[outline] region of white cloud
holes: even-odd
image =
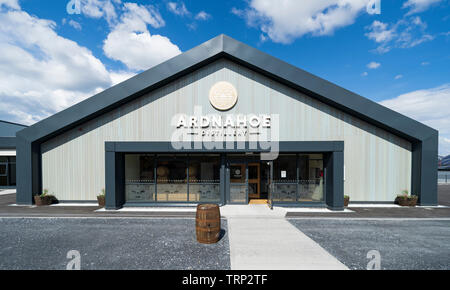
[[[191,14],[187,9],[184,3],[183,2],[177,3],[179,2],[168,2],[167,5],[168,10],[173,13],[180,16],[187,16]]]
[[[136,75],[136,73],[135,72],[123,71],[119,71],[117,72],[110,72],[111,85],[115,85],[120,83]]]
[[[409,15],[422,12],[428,9],[431,5],[436,4],[442,1],[443,0],[408,0],[403,4],[402,8],[406,8],[409,9],[407,15]]]
[[[174,44],[167,37],[159,35],[151,35],[147,28],[147,25],[157,28],[164,26],[165,23],[158,11],[152,6],[145,6],[132,3],[125,3],[124,6],[125,11],[121,16],[118,24],[114,26],[104,42],[103,49],[105,53],[109,58],[120,61],[126,65],[129,69],[136,70],[145,70],[168,59],[181,53],[180,49]]]
[[[367,28],[371,31],[365,34],[368,38],[373,40],[378,43],[388,42],[394,38],[396,36],[395,29],[393,28],[388,29],[388,24],[376,20]]]
[[[121,0],[81,0],[81,13],[88,17],[93,18],[105,18],[109,24],[114,24],[117,19],[117,15],[116,10],[114,4],[121,4]]]
[[[82,30],[82,27],[80,23],[71,19],[72,20],[69,20],[68,24],[74,28],[78,30]]]
[[[399,96],[395,98],[380,102],[380,104],[390,108],[412,118],[424,123],[433,128],[439,130],[440,137],[439,150],[440,154],[445,155],[450,154],[450,144],[444,140],[450,140],[450,83],[434,88],[414,91]]]
[[[211,17],[212,16],[204,11],[200,11],[195,17],[196,20],[200,20],[204,21],[210,19]]]
[[[365,28],[370,31],[365,34],[365,36],[374,41],[379,45],[375,51],[379,53],[385,53],[389,51],[393,48],[409,48],[414,47],[424,42],[430,41],[434,39],[434,37],[426,32],[427,24],[422,21],[420,17],[417,16],[406,19],[406,18],[400,20],[396,23],[392,24],[383,23],[376,20],[369,26]]]
[[[368,76],[368,72],[364,72],[360,75],[364,77]]]
[[[20,4],[19,6],[18,0],[0,0],[0,8],[9,8],[19,10],[20,8]]]
[[[55,22],[32,16],[10,1],[12,9],[0,10],[0,113],[3,118],[21,123],[30,124],[61,110],[95,94],[130,75],[129,73],[108,71],[100,60],[95,57],[90,50],[76,43],[57,34]]]
[[[365,11],[367,4],[367,0],[337,0],[315,1],[281,0],[277,1],[267,0],[250,0],[248,9],[242,10],[234,8],[230,11],[234,14],[245,18],[249,26],[257,27],[271,39],[275,42],[284,43],[289,43],[296,39],[306,34],[311,34],[315,36],[332,34],[336,29],[353,24],[358,15]]]
[[[426,66],[430,64],[429,62],[423,61],[425,62],[421,62],[422,67],[423,66]]]
[[[380,63],[376,62],[372,62],[374,61],[370,62],[371,63],[367,64],[367,68],[372,69],[376,69],[380,67],[381,65]]]
[[[231,12],[233,14],[239,17],[244,17],[246,12],[246,11],[239,9],[235,7],[232,7]]]
[[[397,75],[393,78],[396,80],[403,78],[403,75],[399,74],[400,75]]]

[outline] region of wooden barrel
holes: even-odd
[[[216,243],[219,241],[221,225],[220,227],[220,213],[219,206],[215,204],[200,204],[197,206],[196,219],[196,233],[197,241],[201,243],[208,244]]]

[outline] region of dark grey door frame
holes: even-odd
[[[209,149],[214,147],[204,144],[197,149],[179,149],[173,148],[170,142],[105,142],[105,173],[106,209],[117,209],[122,207],[125,203],[124,178],[124,167],[125,169],[124,156],[125,153],[214,153],[221,153],[221,200],[225,201],[225,193],[228,189],[225,181],[229,179],[229,172],[226,168],[225,163],[226,160],[225,153],[240,153],[253,152],[258,153],[270,151],[259,148],[250,148],[249,143],[245,143],[244,149],[229,149],[225,146],[215,146],[223,149]],[[344,182],[343,178],[344,164],[344,141],[288,141],[286,142],[279,142],[278,151],[285,153],[310,152],[311,153],[317,152],[324,153],[324,167],[326,171],[326,187],[325,198],[327,207],[333,210],[343,210],[344,190]],[[239,148],[236,145],[231,148]],[[195,145],[190,148],[197,148]]]

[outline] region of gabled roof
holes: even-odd
[[[17,133],[17,136],[23,138],[29,142],[43,141],[117,107],[129,101],[164,85],[220,58],[224,57],[240,64],[328,104],[413,142],[422,141],[436,136],[437,131],[421,123],[407,117],[307,72],[225,35],[220,35],[194,48],[133,77],[98,94],[41,121]]]
[[[28,126],[24,125],[7,121],[1,120],[0,121],[0,137],[15,137],[16,132],[22,130],[22,129],[27,127]]]

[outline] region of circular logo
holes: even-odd
[[[232,108],[236,104],[238,96],[235,87],[231,84],[222,80],[221,82],[218,82],[211,87],[209,94],[209,99],[212,106],[218,110],[224,111]]]

